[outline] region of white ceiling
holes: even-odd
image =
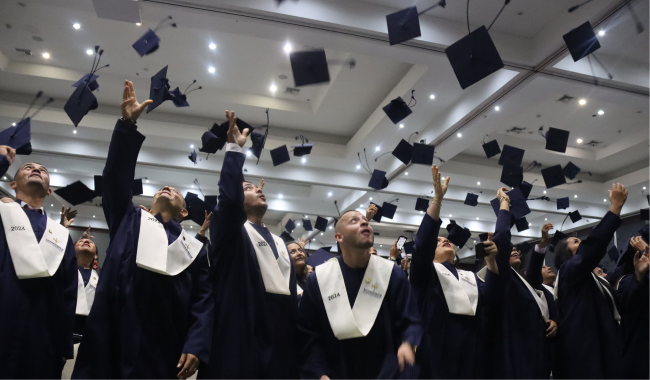
[[[422,37],[398,46],[388,46],[384,15],[413,4],[422,10],[434,1],[362,0],[304,0],[277,5],[272,0],[172,0],[140,1],[143,26],[97,17],[91,0],[24,0],[24,7],[13,1],[0,3],[0,125],[7,126],[20,119],[33,94],[40,90],[57,100],[32,120],[33,155],[17,161],[34,160],[56,169],[51,184],[59,187],[80,179],[92,187],[92,175],[101,173],[120,102],[123,79],[134,80],[139,98],[146,98],[151,76],[167,64],[170,86],[185,88],[194,78],[204,88],[188,95],[189,108],[176,108],[168,102],[141,118],[139,130],[147,136],[139,160],[136,176],[149,178],[144,194],[135,201],[146,205],[155,190],[166,184],[191,192],[193,179],[198,179],[205,194],[216,194],[222,152],[193,165],[187,158],[192,143],[198,149],[202,132],[223,119],[223,110],[232,109],[251,125],[266,125],[265,109],[269,108],[271,130],[260,164],[246,163],[246,176],[252,180],[266,179],[270,207],[265,222],[279,231],[288,218],[299,219],[302,215],[336,217],[335,199],[341,209],[365,209],[371,196],[376,203],[399,198],[396,218],[374,223],[380,252],[387,254],[388,247],[404,231],[416,231],[422,215],[413,208],[418,195],[431,193],[430,168],[419,165],[404,166],[389,153],[402,138],[435,144],[437,155],[446,160],[440,170],[453,178],[442,215],[470,228],[475,234],[493,229],[495,217],[489,203],[500,184],[498,157],[487,160],[480,145],[485,137],[525,149],[524,165],[536,160],[544,167],[571,162],[594,175],[578,174],[583,183],[563,185],[546,191],[549,198],[571,197],[572,207],[588,217],[577,223],[565,222],[564,231],[593,223],[607,210],[606,188],[618,180],[630,188],[630,199],[623,213],[631,214],[648,205],[640,193],[649,180],[648,31],[648,0],[631,1],[646,31],[637,35],[626,1],[596,0],[570,15],[566,9],[577,2],[519,0],[507,6],[490,33],[507,67],[465,90],[461,90],[443,50],[467,33],[465,1],[448,1],[446,9],[437,8],[421,17]],[[299,95],[284,94],[285,87],[294,87],[288,56],[282,49],[288,41],[296,51],[305,47],[323,47],[330,60],[356,59],[355,69],[330,64],[331,83],[300,88]],[[74,89],[70,86],[89,70],[93,58],[84,52],[98,44],[105,50],[102,62],[111,66],[100,71],[99,108],[86,116],[73,135],[74,128],[61,108]],[[587,59],[574,63],[564,48],[562,35],[587,20],[606,32],[597,55],[615,77],[610,81],[598,66],[594,67],[599,85],[595,85]],[[515,242],[535,237],[545,220],[560,225],[566,214],[547,201],[529,201],[531,230],[513,233]],[[300,133],[317,144],[304,164],[297,158],[279,167],[272,166],[268,149],[293,144]],[[141,34],[170,14],[179,27],[160,29],[160,50],[141,59],[130,46]],[[408,98],[413,88],[418,102],[402,128],[389,122],[381,108],[396,96]],[[471,29],[491,23],[504,1],[500,0],[470,1]],[[541,126],[570,130],[569,147],[564,155],[546,150],[537,129]],[[380,193],[366,187],[370,176],[358,166],[357,154],[365,149],[371,167],[387,171],[392,184]],[[95,204],[80,205],[79,225],[106,226],[97,199]],[[308,234],[300,226],[292,236],[313,236],[315,245],[335,245],[332,230]],[[536,183],[531,196],[545,195],[539,168],[525,174],[525,181]],[[462,204],[468,191],[480,194],[477,208]],[[32,57],[16,52],[16,48],[32,49]],[[566,94],[575,98],[566,104],[556,101]],[[60,210],[59,199],[51,199],[52,211]],[[505,132],[513,127],[526,128],[526,133]],[[602,142],[593,148],[583,144],[593,139]],[[78,31],[71,27],[76,21],[82,25]],[[275,94],[268,89],[273,84],[279,88]],[[460,257],[473,254],[465,249]],[[606,114],[592,118],[599,110]]]

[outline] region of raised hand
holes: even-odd
[[[391,248],[390,252],[390,256],[393,258],[397,260],[398,256],[399,257],[401,250],[397,248],[397,241],[396,241]]]
[[[649,245],[645,243],[645,242],[641,236],[633,236],[630,241],[630,245],[633,247],[637,250],[643,252],[646,248]]]
[[[258,185],[259,189],[263,189],[263,188],[265,184],[265,180],[263,179],[262,178],[259,187]]]
[[[433,180],[434,190],[435,190],[434,199],[435,200],[441,201],[444,197],[447,191],[450,179],[450,176],[447,176],[443,182],[441,182],[441,175],[437,166],[433,165],[431,168]]]
[[[226,110],[225,113],[227,119],[229,123],[229,128],[227,132],[227,143],[237,143],[241,148],[246,143],[247,137],[249,133],[249,129],[245,128],[242,133],[236,125],[237,119],[234,111],[230,111]]]
[[[505,187],[501,187],[497,192],[497,199],[499,199],[500,205],[500,209],[503,210],[509,210],[510,206],[510,199],[508,195],[505,193],[509,190]]]
[[[609,190],[609,197],[611,205],[609,211],[617,215],[620,215],[621,210],[626,201],[628,194],[628,192],[623,185],[619,183],[612,184],[612,190]]]
[[[81,239],[95,239],[93,238],[95,237],[90,235],[91,231],[91,227],[87,227],[89,228],[82,234]]]
[[[140,104],[136,98],[134,87],[132,82],[127,80],[125,82],[123,94],[123,100],[121,106],[122,118],[135,121],[149,104],[153,102],[151,99],[147,100]]]
[[[64,206],[62,206],[61,216],[60,223],[62,225],[66,228],[70,227],[70,226],[74,220],[77,214],[77,210],[71,210],[71,208],[67,208]]]
[[[538,244],[539,248],[543,248],[547,246],[549,242],[549,229],[553,229],[553,225],[550,223],[548,223],[543,225],[542,230],[542,236],[541,240]]]
[[[310,240],[306,238],[302,238],[301,236],[296,242],[304,251],[305,246]]]
[[[0,155],[2,155],[6,157],[10,164],[10,166],[13,162],[15,158],[16,153],[15,149],[9,146],[5,145],[0,145]]]
[[[486,264],[488,269],[492,272],[497,274],[499,273],[498,266],[496,262],[496,256],[498,252],[498,248],[492,239],[493,235],[492,233],[488,233],[488,239],[484,242],[485,258]]]
[[[638,251],[635,253],[634,260],[635,276],[638,281],[643,283],[645,278],[647,278],[648,272],[650,266],[649,249],[647,245],[643,251]]]
[[[366,219],[369,221],[377,214],[378,210],[377,206],[373,204],[370,204],[367,209],[366,212]]]
[[[199,235],[204,236],[208,229],[209,229],[212,212],[208,214],[208,213],[209,212],[205,211],[205,216],[204,221],[198,233]]]

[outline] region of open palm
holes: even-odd
[[[151,100],[147,100],[140,104],[136,98],[134,87],[132,82],[127,80],[125,83],[123,94],[123,101],[121,105],[122,117],[125,119],[137,120],[137,119],[145,108],[153,101]]]

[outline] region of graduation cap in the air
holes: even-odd
[[[293,155],[299,157],[305,156],[310,154],[312,149],[315,144],[311,143],[311,144],[292,145],[293,151]]]
[[[582,217],[579,212],[580,211],[576,210],[569,213],[569,216],[572,222],[574,223],[582,219]]]
[[[500,181],[510,187],[516,187],[520,186],[523,182],[523,168],[520,166],[508,164],[503,166]]]
[[[515,225],[517,229],[518,232],[521,232],[529,229],[529,224],[524,216],[521,218],[516,220]]]
[[[464,89],[478,82],[493,73],[504,67],[502,60],[485,26],[481,26],[447,48],[445,52],[462,89]]]
[[[307,219],[302,219],[303,223],[303,227],[305,231],[313,231],[311,220]]]
[[[532,184],[525,181],[524,181],[518,186],[522,193],[523,197],[527,199],[529,196],[532,190],[533,186]]]
[[[503,147],[499,161],[499,165],[505,165],[520,166],[522,162],[525,150],[511,146],[506,144]]]
[[[185,219],[191,220],[200,226],[202,225],[205,220],[206,211],[209,215],[213,211],[214,207],[209,205],[203,200],[200,199],[196,193],[188,192],[185,197],[185,201],[187,206],[188,215]]]
[[[99,46],[95,46],[95,54],[92,66],[90,72],[86,74],[72,86],[77,87],[64,106],[64,110],[76,127],[88,112],[98,107],[97,99],[92,92],[100,86],[96,80],[98,77],[95,73],[102,68],[109,67],[109,65],[99,66],[103,51]]]
[[[280,237],[285,243],[286,244],[290,242],[294,241],[294,239],[290,234],[285,231],[283,231],[280,236]]]
[[[373,202],[370,202],[370,205],[372,205],[376,206],[377,210],[377,212],[373,215],[372,220],[373,220],[379,223],[381,220],[383,216],[383,208],[377,204]]]
[[[413,153],[413,147],[410,143],[403,139],[401,140],[394,150],[392,151],[392,155],[399,159],[403,164],[408,165],[412,159]]]
[[[330,80],[328,65],[325,52],[323,49],[291,52],[289,57],[296,87],[314,84],[324,83],[328,83]]]
[[[174,96],[173,96],[169,90],[170,88],[169,82],[167,78],[167,72],[168,66],[166,66],[153,76],[151,78],[150,93],[149,98],[153,101],[148,105],[146,113],[149,113],[165,101],[172,100]]]
[[[550,127],[546,134],[546,144],[545,149],[557,152],[564,153],[566,152],[570,132],[565,130]]]
[[[571,180],[573,180],[577,175],[580,171],[581,169],[571,162],[569,161],[562,170],[563,170],[564,175]]]
[[[564,35],[563,38],[574,61],[576,62],[597,50],[601,47],[597,38],[589,21],[587,21]]]
[[[90,201],[96,197],[95,191],[94,191],[89,188],[83,183],[80,181],[76,181],[76,182],[56,190],[53,192],[56,194],[68,203],[74,206]]]
[[[196,150],[193,150],[188,156],[189,160],[193,162],[195,164],[197,164],[197,155]]]
[[[482,144],[483,149],[488,159],[502,152],[501,151],[501,150],[498,143],[496,139]]]
[[[214,123],[212,128],[210,130],[212,133],[223,140],[227,141],[227,134],[229,127],[229,123],[230,122],[226,121],[220,124]],[[248,129],[251,134],[255,128],[251,126],[243,120],[241,118],[237,117],[236,121],[236,125],[241,133],[243,133],[245,129]]]
[[[456,224],[455,220],[450,220],[449,224],[446,227],[448,233],[448,240],[460,248],[464,246],[471,236],[471,233],[469,229]]]
[[[561,165],[556,165],[541,170],[542,175],[547,189],[549,189],[566,183],[565,175],[562,169]]]
[[[415,210],[425,212],[427,212],[429,205],[429,200],[426,198],[417,198],[416,201]]]
[[[176,107],[187,107],[190,105],[187,101],[187,95],[192,92],[198,90],[202,89],[202,86],[197,86],[199,87],[189,90],[191,86],[196,83],[196,80],[192,80],[194,81],[186,88],[182,94],[178,86],[174,90],[170,91],[172,97],[172,101]]]
[[[414,250],[415,242],[413,241],[409,242],[406,242],[403,247],[405,253],[412,253]]]
[[[397,205],[391,203],[385,202],[383,202],[382,207],[382,216],[391,219],[393,219],[394,216],[397,208]]]
[[[489,236],[488,233],[480,233],[478,236],[480,241],[482,242],[487,241]]]
[[[160,38],[158,36],[155,32],[163,27],[167,26],[176,27],[176,23],[170,23],[169,20],[172,20],[172,16],[169,16],[159,23],[154,30],[150,29],[134,43],[132,46],[141,57],[145,55],[150,54],[156,51],[159,47]]]
[[[435,147],[432,145],[422,144],[418,143],[414,143],[412,153],[412,164],[421,164],[430,166],[433,164],[434,152]]]
[[[394,124],[398,123],[404,119],[412,113],[411,107],[415,106],[417,102],[413,96],[414,90],[412,90],[411,94],[411,98],[408,104],[400,97],[398,97],[390,101],[391,102],[382,108],[385,113]],[[413,105],[411,105],[411,101],[414,101]]]
[[[251,153],[257,158],[256,166],[258,164],[268,136],[270,128],[269,109],[267,108],[265,112],[267,119],[266,130],[264,134],[257,132],[245,122],[242,122],[243,127],[249,129],[251,138],[252,146],[250,149]],[[238,128],[242,128],[239,125],[239,120],[237,121]],[[275,160],[274,163],[275,166]]]
[[[284,227],[289,233],[293,232],[296,226],[292,219],[288,219]]]
[[[271,156],[274,167],[290,161],[290,158],[287,146],[283,145],[270,151]]]
[[[519,219],[530,213],[531,211],[527,203],[526,199],[523,195],[520,188],[517,187],[505,193],[510,199],[510,211],[514,218]],[[500,203],[498,198],[494,198],[490,202],[494,212],[497,216],[500,208]]]
[[[305,263],[313,267],[314,268],[319,265],[323,264],[335,256],[323,247],[317,250],[307,258],[305,259]],[[328,248],[331,249],[331,247]]]
[[[478,202],[478,194],[471,193],[467,193],[466,198],[464,202],[464,204],[472,206],[477,206]]]
[[[199,151],[202,152],[212,154],[216,153],[218,150],[222,149],[226,142],[227,141],[218,137],[213,133],[209,131],[205,131],[201,137],[202,145]]]
[[[557,201],[557,210],[565,209],[569,207],[570,205],[570,201],[569,197],[565,197],[563,198],[558,198]]]
[[[386,177],[386,173],[387,172],[376,169],[373,172],[370,180],[368,186],[377,190],[381,190],[385,188],[389,185],[389,181]]]
[[[76,87],[78,87],[84,84],[84,83],[88,85],[88,86],[91,91],[95,91],[99,86],[97,80],[99,76],[95,74],[86,73],[81,79],[80,79],[71,86]]]
[[[322,217],[319,216],[318,215],[315,223],[314,226],[317,230],[322,231],[326,231],[328,223],[328,220]]]
[[[30,155],[32,151],[31,142],[31,124],[30,117],[28,117],[23,119],[14,126],[12,126],[0,132],[0,145],[6,145],[16,149],[16,154]]]
[[[390,45],[398,44],[417,37],[421,36],[417,7],[413,6],[388,15],[386,17]]]

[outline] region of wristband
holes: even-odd
[[[137,124],[137,123],[136,119],[128,119],[123,117],[119,119],[121,120],[121,121],[135,125]]]

